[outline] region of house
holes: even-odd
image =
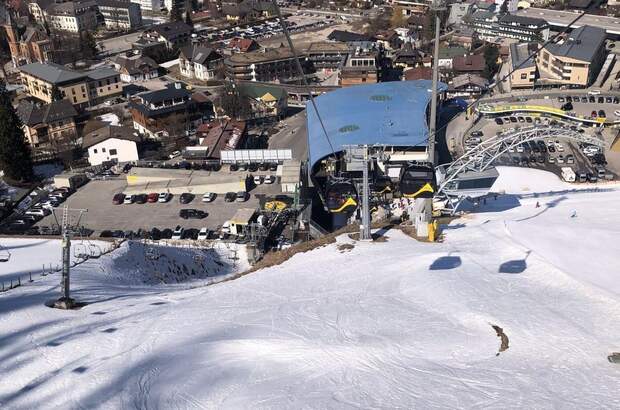
[[[189,44],[192,28],[184,22],[177,21],[171,22],[154,25],[144,32],[143,32],[142,37],[145,41],[153,43],[161,43],[169,50],[179,49]]]
[[[214,79],[223,65],[223,60],[221,55],[211,48],[195,45],[191,45],[181,49],[179,56],[179,67],[181,75],[185,77],[205,81]]]
[[[510,52],[508,62],[510,75],[509,79],[511,89],[533,88],[537,77],[537,70],[535,58],[530,57],[539,47],[537,43],[512,43],[509,48]]]
[[[227,44],[226,49],[232,52],[241,53],[245,53],[259,50],[260,46],[255,40],[247,38],[235,37]]]
[[[282,48],[268,49],[245,53],[240,53],[234,54],[224,60],[226,75],[228,79],[268,82],[291,80],[300,77],[294,55],[289,48],[281,47]],[[301,62],[305,72],[307,69],[307,63]]]
[[[587,87],[595,80],[600,71],[606,56],[605,42],[607,33],[602,28],[585,25],[574,30],[559,42],[547,44],[539,53],[536,61],[540,76],[539,83],[547,85],[568,85],[574,87]]]
[[[77,137],[77,132],[75,120],[78,114],[70,102],[66,100],[54,101],[48,104],[37,104],[23,99],[18,106],[16,111],[23,125],[24,136],[30,145],[35,148],[43,147],[56,146],[65,143],[73,143]]]
[[[141,11],[158,12],[161,10],[162,1],[160,0],[130,0],[131,2],[136,4],[140,6]]]
[[[463,2],[459,3],[454,3],[450,5],[450,11],[447,23],[448,26],[460,25],[468,15],[472,12],[473,8],[473,4],[469,2]]]
[[[361,49],[362,51],[366,51],[375,48],[376,44],[376,38],[365,34],[360,34],[358,33],[340,30],[334,30],[328,35],[327,39],[331,41],[339,42],[348,44],[350,48],[355,49]]]
[[[121,81],[130,83],[142,81],[158,77],[158,64],[151,58],[139,54],[127,56],[123,55],[116,56],[111,60],[115,68],[120,74]]]
[[[128,106],[132,116],[133,126],[139,133],[155,139],[170,136],[176,137],[180,136],[197,122],[201,122],[201,114],[196,110],[196,106],[191,97],[191,93],[178,82],[163,89],[138,94],[133,97]]]
[[[45,19],[51,30],[64,31],[74,33],[93,31],[97,28],[97,6],[94,0],[76,0],[67,2],[57,2],[51,3],[44,11]]]
[[[281,87],[258,84],[246,83],[237,85],[237,89],[241,97],[249,98],[252,108],[252,119],[257,119],[274,118],[281,119],[285,114],[288,107],[288,94],[285,89]]]
[[[210,158],[219,159],[222,150],[234,150],[241,146],[244,142],[247,136],[246,124],[244,121],[230,120],[217,120],[201,124],[196,131],[200,146],[206,148],[205,158]]]
[[[119,96],[122,92],[119,73],[108,67],[103,67],[85,72],[79,72],[67,69],[63,66],[52,63],[34,63],[19,66],[21,81],[27,92],[32,96],[47,103],[64,98],[68,100],[79,109],[99,104],[109,98]]]
[[[449,85],[447,93],[449,97],[468,97],[468,98],[480,95],[488,89],[488,81],[479,75],[473,74],[462,74],[453,78]]]
[[[478,42],[478,37],[475,31],[468,27],[464,26],[454,30],[451,35],[449,41],[450,45],[457,46],[461,46],[469,50],[471,50],[476,42]]]
[[[377,83],[378,81],[379,71],[377,62],[378,52],[356,52],[356,53],[349,55],[340,73],[340,83],[343,87],[352,85],[372,83]]]
[[[422,64],[422,60],[425,54],[419,50],[415,49],[409,45],[408,45],[403,48],[395,52],[393,59],[393,63],[394,67],[399,67],[404,69],[417,67]]]
[[[460,56],[458,55],[453,57],[452,63],[452,70],[457,73],[483,74],[485,67],[485,60],[483,54],[469,54],[471,55]]]
[[[56,2],[54,0],[28,0],[28,10],[30,14],[33,18],[36,23],[41,25],[45,24],[46,20],[45,19],[45,15],[47,7]]]
[[[431,67],[416,67],[414,68],[408,69],[403,72],[403,80],[407,81],[420,80],[432,80],[432,71],[433,71]]]
[[[137,134],[133,128],[124,126],[116,126],[108,125],[90,132],[83,137],[82,148],[88,150],[88,161],[91,166],[99,165],[104,162],[111,161],[118,163],[123,163],[137,161],[139,157],[137,145],[141,140],[141,137]]]
[[[119,0],[96,0],[99,12],[103,18],[103,21],[106,28],[112,30],[130,30],[142,26],[142,15],[140,5],[135,3]]]
[[[221,10],[228,21],[246,22],[262,18],[270,17],[275,15],[275,11],[272,3],[269,1],[257,0],[259,1],[249,0],[222,0],[221,5]]]
[[[444,47],[439,49],[439,60],[438,64],[440,68],[451,70],[453,67],[453,61],[455,57],[462,57],[467,55],[470,53],[463,47]]]
[[[398,34],[395,30],[385,30],[377,33],[376,38],[377,43],[384,49],[399,49],[403,42]]]
[[[22,31],[17,25],[9,12],[7,12],[7,20],[3,27],[6,32],[6,38],[9,46],[12,62],[14,67],[35,62],[54,62],[55,58],[53,44],[49,38],[44,28],[38,25],[32,26],[28,26]]]

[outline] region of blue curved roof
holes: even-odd
[[[344,145],[357,144],[379,144],[391,146],[411,147],[427,145],[428,127],[426,119],[426,108],[431,98],[431,80],[416,80],[415,81],[389,82],[356,86],[338,89],[315,98],[317,107],[335,151],[342,151]],[[333,152],[326,138],[311,102],[306,103],[307,113],[307,127],[310,167]],[[448,89],[445,84],[439,83],[440,90]]]

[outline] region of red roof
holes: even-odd
[[[416,80],[432,80],[432,68],[428,67],[417,67],[404,71],[404,76],[405,80],[409,81]]]
[[[479,54],[480,55],[455,56],[452,63],[453,65],[453,70],[459,72],[480,72],[484,71],[485,65],[485,60],[483,55]]]
[[[255,50],[259,48],[259,44],[255,41],[251,39],[235,37],[229,43],[227,47],[237,49],[241,52],[246,52]]]

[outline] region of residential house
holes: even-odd
[[[107,29],[114,30],[131,30],[142,26],[142,15],[140,5],[135,3],[121,0],[96,0],[99,12],[102,15],[104,24]]]
[[[485,92],[488,88],[488,81],[484,78],[475,74],[462,74],[453,78],[449,85],[447,93],[448,97],[465,97],[469,98],[478,96]]]
[[[259,84],[246,83],[242,83],[237,86],[238,92],[241,97],[249,99],[252,107],[252,112],[251,119],[264,119],[271,118],[280,119],[284,117],[288,107],[288,94],[283,87],[272,86]]]
[[[537,70],[535,58],[530,57],[540,46],[536,43],[512,43],[509,48],[510,51],[508,63],[511,74],[509,78],[511,89],[533,88],[537,77]]]
[[[270,17],[275,15],[275,10],[271,1],[257,0],[259,1],[251,0],[222,0],[221,5],[221,10],[227,20],[239,22],[246,22],[262,18]]]
[[[403,43],[403,42],[398,34],[395,30],[385,30],[377,33],[376,38],[377,43],[384,49],[388,50],[393,49],[399,49]]]
[[[237,53],[245,53],[259,50],[260,46],[255,40],[247,38],[235,37],[226,45],[226,50]]]
[[[128,105],[133,121],[133,127],[140,133],[150,138],[179,137],[192,127],[195,122],[200,122],[201,118],[196,111],[196,107],[191,97],[191,93],[178,82],[164,89],[142,93],[134,96]]]
[[[45,10],[45,20],[48,24],[51,30],[64,31],[74,33],[78,33],[92,31],[96,29],[98,24],[97,19],[97,6],[94,0],[76,0],[68,2],[54,3],[50,4]]]
[[[183,22],[175,21],[176,22],[171,22],[159,24],[152,26],[142,34],[142,38],[149,42],[159,43],[164,44],[167,49],[170,50],[179,49],[189,44],[192,28]]]
[[[65,98],[79,109],[99,104],[107,99],[120,95],[122,91],[119,73],[108,67],[103,67],[85,72],[77,72],[53,63],[33,63],[19,67],[21,80],[27,92],[32,96],[46,103]]]
[[[223,60],[221,55],[211,48],[195,45],[191,45],[181,49],[179,56],[179,67],[181,75],[188,78],[206,81],[214,79],[223,65]]]
[[[447,23],[448,26],[453,26],[462,24],[464,20],[473,10],[473,4],[469,2],[463,2],[459,3],[454,3],[450,5],[450,11]]]
[[[45,24],[46,20],[46,11],[47,7],[55,3],[55,0],[28,0],[28,9],[30,14],[33,18],[36,23],[41,25]]]
[[[295,79],[300,77],[294,55],[289,48],[281,47],[282,48],[268,49],[245,53],[240,53],[234,54],[224,60],[226,75],[228,79],[268,82],[283,81]],[[307,63],[301,62],[305,72],[307,70]]]
[[[372,83],[378,82],[379,70],[377,61],[378,53],[376,52],[356,52],[356,53],[349,55],[340,73],[340,82],[343,87],[352,85]]]
[[[430,7],[433,3],[433,0],[391,0],[390,3],[394,6],[399,8],[404,16],[418,15],[427,13]]]
[[[417,67],[408,69],[403,72],[403,81],[424,80],[431,80],[433,71],[431,67]]]
[[[48,104],[36,104],[30,101],[22,100],[18,106],[16,111],[23,125],[24,137],[33,148],[50,147],[54,147],[63,144],[69,145],[75,141],[77,137],[76,123],[75,120],[78,114],[70,102],[66,100],[54,101]]]
[[[450,45],[455,46],[461,46],[469,50],[471,50],[478,41],[478,37],[475,31],[469,27],[464,26],[457,29],[453,30],[449,40]]]
[[[112,59],[115,68],[120,74],[121,81],[129,83],[143,81],[158,77],[158,64],[151,58],[138,54],[129,56],[121,55],[117,56]]]
[[[139,160],[139,156],[137,144],[142,140],[139,135],[132,127],[108,125],[90,132],[83,137],[82,148],[87,150],[88,154],[88,161],[91,166],[99,165],[105,162],[111,161],[117,163],[122,163],[131,162]]]
[[[485,60],[482,54],[470,54],[463,56],[456,55],[452,61],[452,69],[455,73],[460,74],[476,74],[480,75],[484,72],[485,68]]]
[[[591,85],[600,71],[606,56],[605,42],[606,38],[606,33],[604,29],[587,25],[575,29],[559,42],[547,44],[537,55],[537,65],[540,76],[539,82],[543,85],[567,85],[573,87],[586,87]]]
[[[403,48],[395,52],[393,59],[393,67],[399,67],[404,69],[417,67],[422,64],[422,60],[424,56],[423,52],[408,45]]]
[[[439,49],[439,59],[438,63],[439,67],[448,70],[452,70],[453,66],[453,61],[455,57],[462,57],[467,55],[470,53],[463,47],[443,47]]]
[[[197,134],[200,146],[206,148],[205,158],[220,159],[222,150],[233,150],[242,146],[247,136],[246,122],[242,121],[223,119],[225,120],[217,120],[202,124],[197,130]]]
[[[6,36],[10,51],[12,63],[14,67],[35,62],[54,62],[54,47],[44,28],[38,25],[34,26],[28,26],[22,33],[15,23],[9,12],[7,12],[7,22],[3,26],[6,32]]]

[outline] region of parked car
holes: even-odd
[[[569,111],[573,110],[573,106],[571,102],[566,102],[568,103],[563,104],[561,108],[561,109],[565,111]]]
[[[168,228],[166,228],[161,231],[161,239],[171,239],[173,234],[173,230]]]
[[[149,197],[145,194],[137,194],[139,195],[135,195],[135,203],[140,204],[144,204],[147,202],[148,198]]]
[[[198,240],[207,240],[209,236],[209,232],[207,228],[205,227],[204,227],[200,229],[200,230],[197,237]]]
[[[597,113],[596,110],[593,110],[591,113],[591,117],[595,118],[597,117]]]
[[[239,202],[243,202],[247,201],[248,197],[248,196],[247,192],[243,191],[240,191],[236,193],[236,201]]]
[[[172,198],[172,194],[164,192],[163,192],[159,194],[158,198],[158,202],[161,203],[165,203],[171,200]]]
[[[170,159],[176,158],[177,157],[181,155],[181,152],[177,150],[178,151],[174,151],[167,157]]]
[[[614,113],[615,116],[620,118],[620,110],[615,110]]]
[[[112,203],[115,205],[119,205],[123,203],[124,203],[125,198],[125,194],[121,193],[118,193],[113,196],[113,198]]]
[[[26,214],[24,215],[31,215],[41,217],[41,218],[46,216],[50,214],[51,212],[49,209],[45,208],[39,208],[37,209],[30,209],[24,213]]]
[[[503,125],[504,123],[501,118],[496,118],[494,119],[496,124],[499,125]]]
[[[182,226],[177,226],[172,233],[171,238],[172,239],[176,240],[180,240],[182,237],[184,232],[184,228],[180,227]]]
[[[256,175],[253,177],[253,181],[255,185],[261,185],[263,183],[264,179],[264,177],[260,175]]]
[[[179,198],[179,202],[182,204],[188,204],[193,201],[193,200],[195,197],[195,195],[190,193],[182,193]]]
[[[205,203],[212,202],[216,199],[217,195],[215,193],[211,192],[206,192],[202,197],[202,202],[207,202]]]
[[[135,201],[135,195],[126,195],[123,202],[125,204],[133,204]]]
[[[224,201],[227,202],[234,202],[236,198],[236,193],[232,192],[228,192],[225,194]]]
[[[230,171],[235,171],[239,170],[239,168],[237,164],[230,164]]]
[[[602,118],[606,118],[606,113],[605,111],[601,109],[601,110],[598,111],[598,116]]]
[[[276,178],[272,175],[267,175],[266,177],[265,175],[264,182],[266,184],[272,184],[274,183]]]
[[[154,203],[158,201],[159,194],[157,193],[149,193],[147,196],[147,202],[150,203]]]
[[[195,209],[181,209],[179,212],[179,216],[184,219],[202,219],[208,216],[207,212],[201,210]]]
[[[272,171],[277,171],[278,164],[276,163],[270,163],[269,166],[269,170]]]

